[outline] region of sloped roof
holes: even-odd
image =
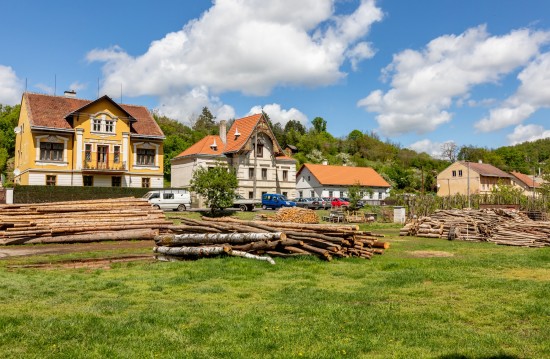
[[[538,188],[540,187],[540,183],[532,180],[534,179],[529,176],[522,173],[513,171],[513,172],[510,173],[515,177],[521,182],[525,184],[527,186],[533,188]]]
[[[180,157],[199,154],[206,155],[223,155],[223,144],[220,136],[214,135],[210,135],[205,137],[185,150],[176,157]],[[215,149],[211,146],[216,143]]]
[[[72,126],[67,119],[68,116],[76,111],[85,107],[96,101],[107,99],[114,103],[107,95],[97,100],[90,100],[31,93],[24,93],[23,96],[28,106],[29,119],[31,126],[43,127],[59,129],[71,130]],[[115,104],[129,115],[132,122],[131,126],[133,134],[148,136],[164,136],[162,131],[146,107],[133,105],[119,104]]]
[[[509,174],[492,165],[484,163],[474,162],[460,161],[460,163],[467,167],[469,163],[469,169],[474,171],[483,176],[490,177],[509,178],[513,177]]]
[[[304,168],[308,169],[322,185],[341,185],[350,186],[359,183],[360,186],[381,187],[390,187],[390,184],[386,181],[373,169],[369,167],[357,167],[339,166],[315,164],[303,164],[297,174],[298,176]]]

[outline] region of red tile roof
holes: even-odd
[[[106,99],[112,102],[124,110],[136,121],[131,124],[133,134],[147,136],[157,136],[164,137],[164,134],[148,110],[142,106],[128,105],[122,104],[118,105],[108,97],[105,96],[97,100],[89,100],[81,99],[30,93],[24,93],[23,98],[26,102],[28,106],[29,122],[33,126],[71,130],[72,126],[66,119],[68,115],[96,101]]]
[[[220,136],[214,135],[210,135],[205,137],[198,142],[193,145],[185,150],[176,157],[181,157],[185,156],[201,154],[206,155],[223,155],[223,144]],[[215,142],[216,146],[214,149],[212,146]]]
[[[527,186],[531,188],[539,188],[540,186],[540,184],[533,180],[533,178],[529,176],[522,173],[512,171],[511,174]]]
[[[390,187],[390,184],[386,181],[373,169],[369,167],[358,167],[338,166],[314,164],[304,164],[297,173],[298,176],[304,168],[308,169],[322,185],[341,185],[350,186],[359,183],[360,186],[381,187]]]
[[[474,162],[460,161],[460,163],[467,167],[469,166],[470,170],[472,170],[478,173],[483,176],[490,177],[509,178],[513,177],[507,173],[492,165],[483,163]]]

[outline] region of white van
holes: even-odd
[[[163,210],[173,210],[184,211],[191,206],[191,200],[190,191],[183,189],[164,189],[160,190],[155,190],[147,192],[142,198],[146,199],[153,207],[162,209]]]

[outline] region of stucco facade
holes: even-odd
[[[512,176],[509,174],[489,164],[485,164],[478,162],[470,162],[456,161],[437,175],[437,196],[448,196],[458,194],[466,195],[471,194],[488,194],[500,183],[508,185],[512,185]]]

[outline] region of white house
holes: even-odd
[[[389,196],[390,185],[373,169],[369,167],[359,167],[337,166],[322,164],[304,164],[297,173],[296,182],[296,190],[298,193],[298,197],[347,197],[349,186],[359,185],[361,188],[362,199],[379,201],[384,199]]]
[[[262,114],[257,114],[235,120],[230,129],[226,131],[226,121],[220,121],[220,136],[213,135],[207,136],[171,160],[171,183],[173,187],[185,187],[189,186],[194,170],[200,166],[205,167],[214,167],[220,160],[235,169],[239,183],[237,193],[247,198],[260,200],[263,193],[278,193],[290,197],[294,197],[296,188],[296,161],[285,155],[272,132],[266,120]],[[202,203],[195,201],[200,207]]]

